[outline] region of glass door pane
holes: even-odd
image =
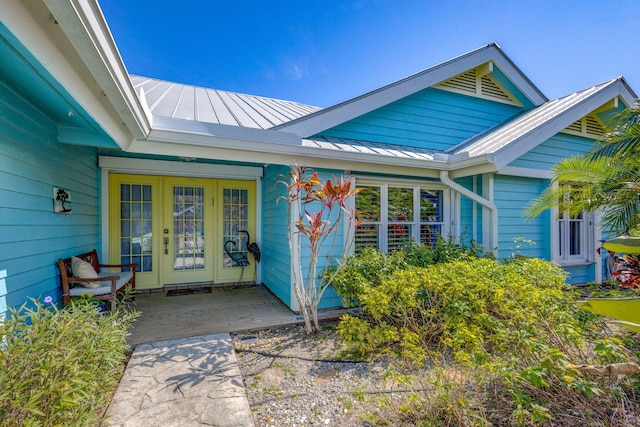
[[[214,218],[213,197],[213,191],[214,185],[212,180],[189,178],[164,178],[164,217],[163,250],[164,263],[163,280],[165,285],[172,284],[202,282],[209,282],[214,280],[212,238]]]
[[[138,264],[136,279],[136,288],[141,289],[155,288],[162,286],[160,278],[160,261],[162,257],[161,235],[162,215],[161,208],[162,198],[160,177],[120,174],[110,174],[109,179],[109,260],[110,264],[123,264],[134,263]]]
[[[153,201],[151,185],[122,183],[120,189],[120,263],[124,264],[133,263],[138,264],[137,272],[153,272],[152,260],[153,254],[153,237],[152,228],[153,222],[152,205]]]
[[[220,251],[216,258],[216,281],[223,283],[245,281],[254,281],[256,262],[253,256],[247,249],[248,243],[254,243],[256,238],[255,227],[255,181],[242,181],[222,180],[217,182],[218,189],[216,199],[221,202],[216,204],[218,219],[217,223],[220,231],[216,238],[216,251]]]
[[[173,234],[174,244],[173,246],[174,270],[196,270],[205,268],[205,249],[204,244],[205,240],[204,231],[204,188],[199,187],[173,186]]]

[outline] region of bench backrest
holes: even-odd
[[[97,274],[100,272],[98,256],[97,257],[97,252],[94,248],[92,251],[78,255],[75,255],[75,257],[79,258],[91,264]],[[67,258],[58,260],[61,275],[64,282],[68,278],[73,277],[71,266],[71,257]]]

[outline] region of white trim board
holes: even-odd
[[[99,156],[99,167],[109,172],[114,172],[134,174],[155,175],[178,176],[208,178],[231,179],[251,179],[262,178],[263,174],[263,167],[225,165],[185,162],[144,159],[104,156]]]

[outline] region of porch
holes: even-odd
[[[177,287],[166,287],[161,291],[139,293],[136,297],[135,309],[142,313],[135,322],[132,333],[128,340],[131,345],[218,333],[256,330],[303,323],[302,316],[292,311],[263,285],[218,286],[207,284]],[[346,312],[342,309],[332,309],[319,312],[319,317],[324,319],[336,318]],[[180,296],[167,296],[169,290],[177,290]],[[211,287],[211,293],[200,293],[203,287]],[[190,289],[195,292],[189,294]]]

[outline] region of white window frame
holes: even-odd
[[[594,215],[584,211],[581,219],[572,218],[567,210],[560,212],[559,208],[554,208],[551,213],[553,218],[551,222],[552,259],[562,266],[572,266],[589,264],[594,262],[594,257],[595,219]],[[571,254],[570,248],[571,244],[571,224],[576,221],[580,221],[580,225],[578,229],[580,234],[580,253],[576,254]],[[562,254],[561,248],[565,248]]]
[[[402,224],[411,225],[411,233],[410,237],[416,242],[420,242],[420,235],[421,225],[428,224],[440,225],[441,229],[441,236],[447,236],[450,234],[451,212],[451,193],[450,188],[442,184],[434,182],[414,181],[386,179],[381,180],[366,178],[356,178],[356,188],[371,186],[380,187],[380,217],[379,221],[364,222],[367,224],[374,224],[378,225],[378,250],[387,254],[389,248],[388,241],[388,226],[397,222],[388,220],[388,192],[389,188],[411,188],[413,191],[413,219]],[[420,190],[435,191],[442,191],[442,221],[437,222],[421,221],[420,216]],[[352,241],[350,247],[355,248],[355,233]]]

